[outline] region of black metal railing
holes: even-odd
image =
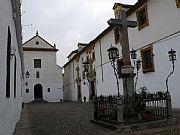
[[[97,120],[102,120],[111,122],[111,121],[113,122],[117,121],[117,97],[115,96],[98,96],[100,97],[95,97],[94,102],[95,100],[94,105],[94,119]]]
[[[167,117],[167,94],[164,92],[156,92],[158,93],[153,93],[135,94],[134,96],[130,97],[124,97],[124,113],[123,111],[124,119],[125,123],[131,123],[144,121],[150,120],[148,121],[153,120],[162,119]]]
[[[120,112],[118,112],[118,106],[124,107],[123,108],[123,121],[125,124],[141,122],[146,121],[150,121],[160,119],[167,118],[168,113],[167,106],[168,99],[167,98],[167,93],[165,92],[157,92],[155,93],[148,93],[134,94],[133,96],[129,97],[128,96],[124,97],[123,98],[123,104],[117,104],[117,96],[104,96],[94,97],[94,119],[97,120],[101,120],[110,122],[114,122],[114,123],[118,122],[118,116]]]

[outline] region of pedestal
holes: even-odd
[[[124,65],[123,67],[122,65],[121,72],[122,76],[123,78],[122,77],[123,81],[123,88],[124,96],[127,97],[132,97],[135,91],[134,88],[134,76],[135,76],[133,67],[130,65]]]

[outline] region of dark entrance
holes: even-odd
[[[36,84],[34,87],[34,98],[36,99],[39,98],[37,99],[42,99],[43,98],[42,85],[40,84]]]
[[[82,98],[81,95],[82,97],[81,92],[81,86],[80,85],[76,86],[78,87],[78,101],[81,102],[82,102]]]
[[[90,94],[90,100],[92,100],[95,95],[95,86],[93,81],[91,81],[90,84],[90,91],[91,89]]]

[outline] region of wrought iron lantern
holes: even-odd
[[[120,92],[119,87],[119,81],[117,75],[117,70],[115,66],[115,60],[119,58],[119,50],[115,47],[111,45],[111,47],[107,50],[108,52],[109,59],[111,62],[111,66],[112,66],[114,70],[114,74],[116,78],[117,83],[116,81],[117,84],[118,94],[119,97],[120,93],[119,90]]]
[[[26,71],[25,76],[27,78],[29,78],[30,75],[29,71]]]
[[[116,59],[119,58],[119,50],[115,47],[111,45],[111,47],[107,50],[108,52],[109,60],[112,60],[114,63]]]
[[[176,60],[176,51],[171,48],[170,52],[169,50],[168,52],[169,56],[169,60],[173,62]]]
[[[88,72],[90,63],[87,61],[85,62],[83,62],[83,67],[85,72]]]
[[[132,48],[131,52],[130,50],[131,58],[133,60],[137,59],[137,57],[136,50],[135,50]]]

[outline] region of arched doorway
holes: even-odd
[[[37,99],[42,99],[43,97],[42,85],[40,84],[36,84],[34,87],[34,98]]]

